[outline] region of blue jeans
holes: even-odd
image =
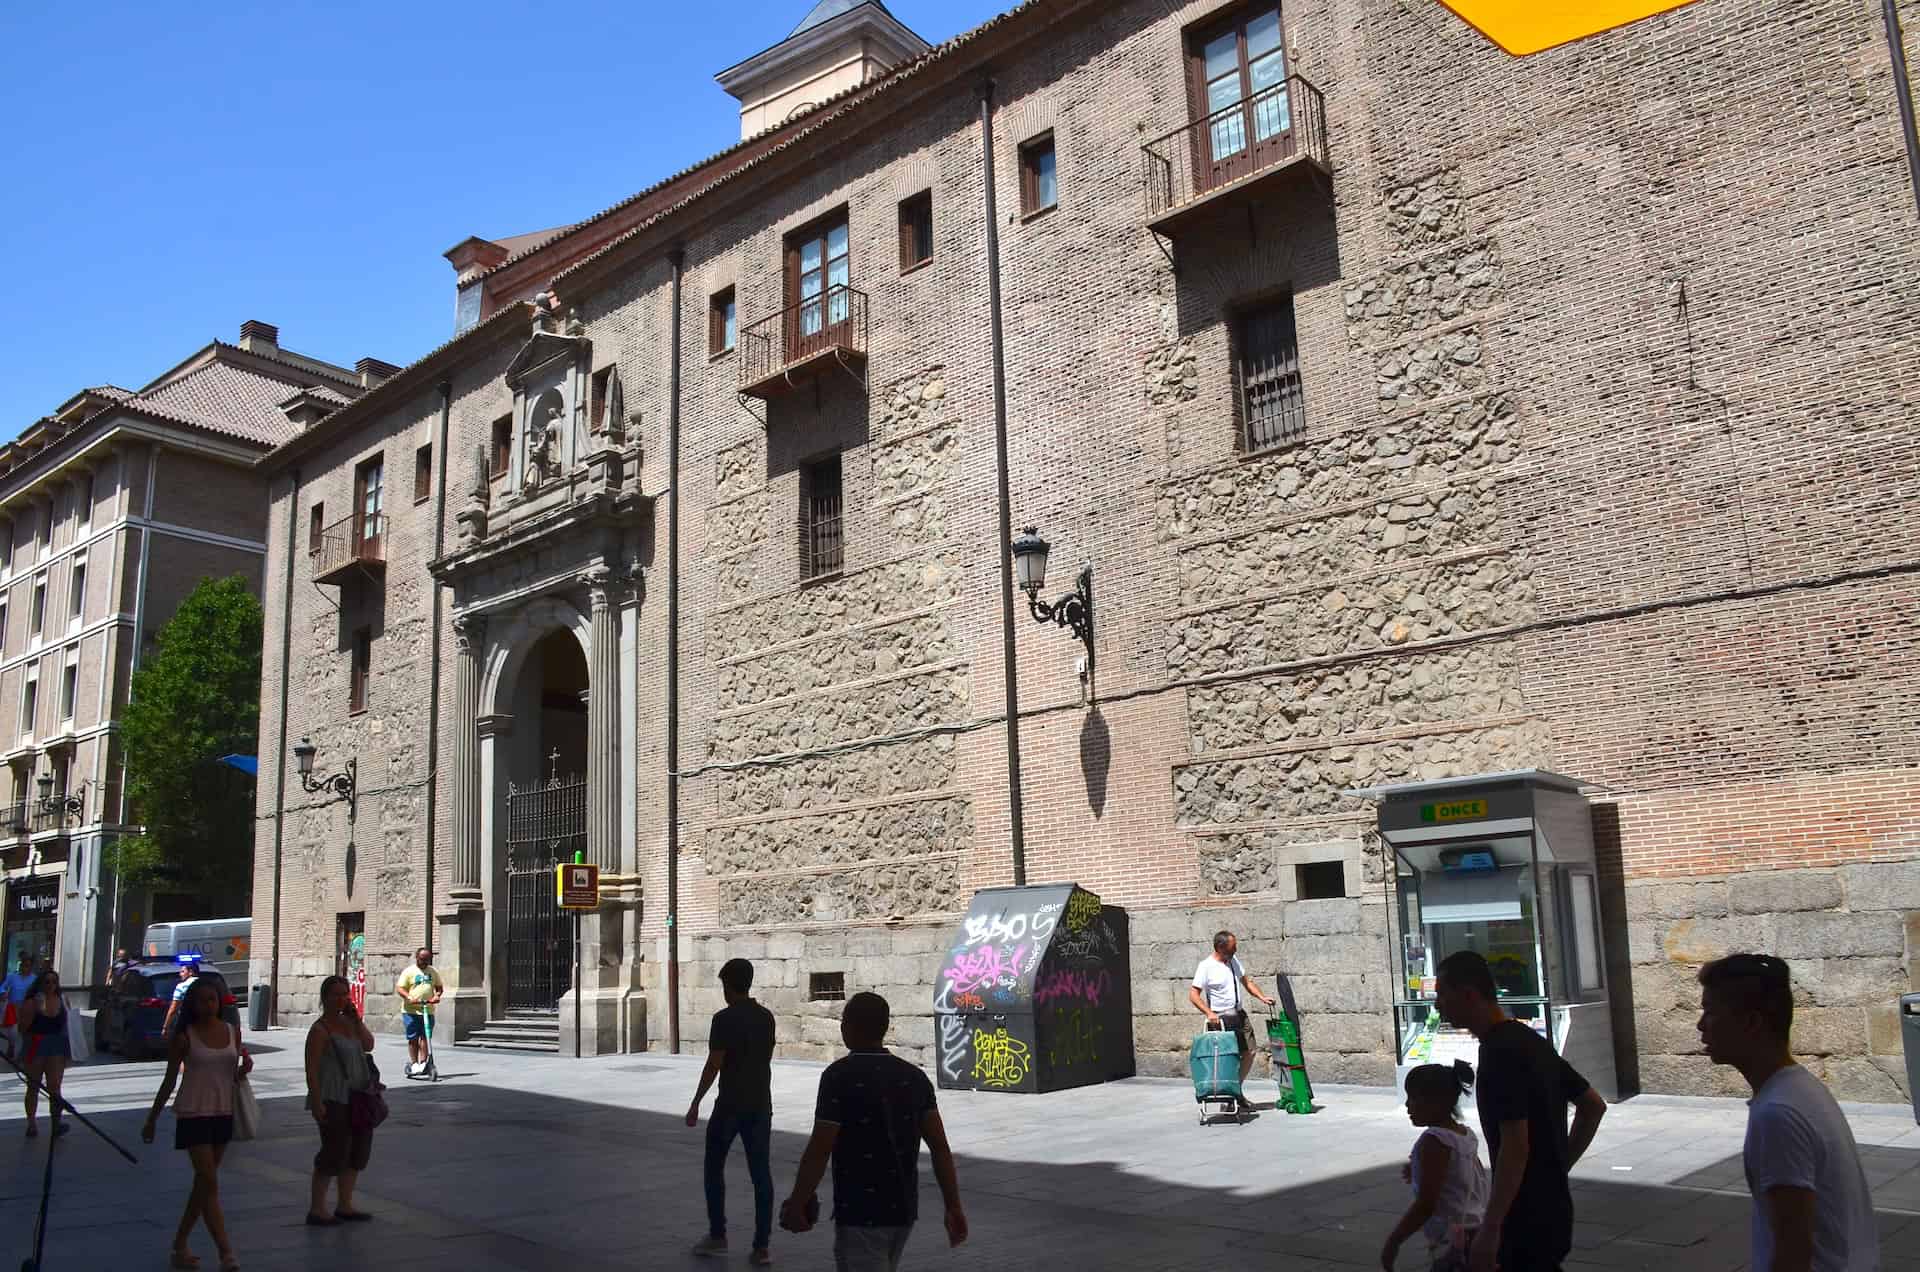
[[[771,1114],[764,1112],[737,1112],[716,1110],[708,1122],[704,1167],[704,1183],[711,1235],[717,1238],[726,1236],[724,1168],[727,1155],[736,1134],[742,1140],[755,1197],[755,1219],[753,1247],[759,1249],[768,1247],[772,1224],[774,1195],[769,1156]]]

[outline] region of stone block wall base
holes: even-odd
[[[623,1020],[630,991],[620,988],[583,988],[577,1000],[571,989],[559,1002],[559,1033],[560,1055],[570,1057],[586,1057],[623,1053]],[[577,1050],[575,1014],[576,1001],[581,1007]]]
[[[462,1040],[484,1025],[489,1016],[487,991],[482,987],[449,989],[444,995],[434,1021],[436,1041],[449,1043]]]

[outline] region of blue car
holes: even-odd
[[[125,969],[116,977],[96,1018],[96,1043],[100,1050],[114,1050],[127,1059],[142,1060],[165,1052],[163,1026],[175,987],[179,984],[179,968],[172,962],[144,962]]]

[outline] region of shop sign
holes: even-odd
[[[1424,805],[1420,806],[1420,819],[1422,823],[1435,824],[1483,820],[1487,817],[1487,805],[1485,800],[1457,800]]]

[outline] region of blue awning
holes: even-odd
[[[257,756],[234,754],[221,757],[219,762],[228,765],[257,778]]]

